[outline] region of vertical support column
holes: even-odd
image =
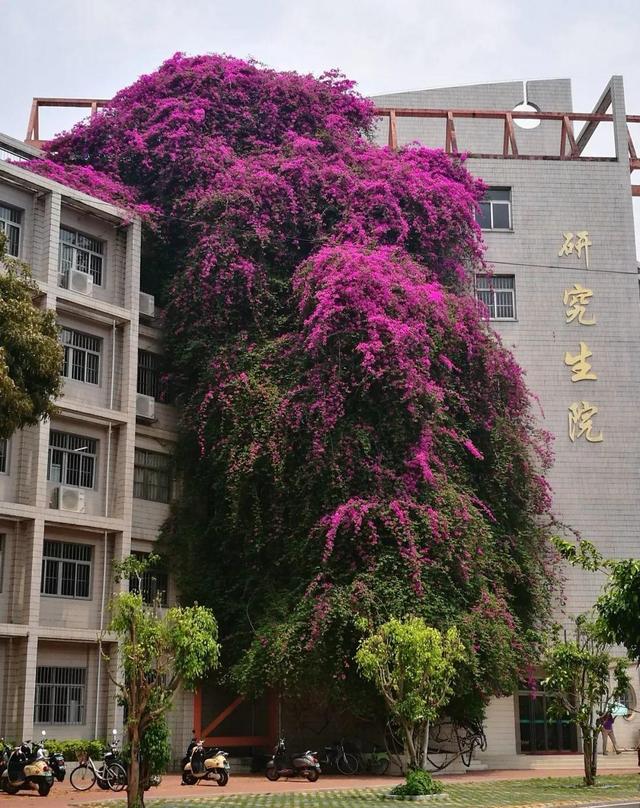
[[[628,172],[628,161],[629,157],[628,142],[628,132],[626,118],[626,112],[623,77],[619,75],[613,75],[610,82],[611,100],[611,108],[613,119],[613,128],[616,158],[619,162],[623,163],[626,171]]]
[[[24,663],[18,697],[18,710],[16,731],[18,740],[25,740],[33,737],[37,658],[38,650],[38,635],[30,633],[25,642]]]
[[[43,235],[43,251],[48,285],[50,290],[47,301],[52,300],[51,307],[55,306],[55,296],[54,291],[58,285],[58,270],[61,212],[61,193],[52,191],[45,200],[45,209]]]

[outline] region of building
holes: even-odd
[[[172,485],[171,458],[175,435],[174,410],[162,401],[158,333],[153,298],[140,292],[140,224],[113,206],[0,159],[0,228],[8,236],[7,252],[29,264],[40,291],[39,305],[55,312],[64,348],[64,387],[58,413],[49,422],[25,429],[0,444],[0,728],[9,739],[35,738],[42,729],[56,739],[107,737],[113,727],[122,728],[122,718],[96,639],[108,623],[107,605],[114,588],[111,563],[134,552],[149,553],[167,514]],[[158,594],[166,604],[176,598],[166,571],[147,572],[141,586],[146,598]],[[180,748],[191,731],[192,705],[186,711],[176,710],[172,731]],[[36,151],[3,136],[1,157],[28,157]]]
[[[31,264],[42,293],[41,304],[54,310],[63,329],[65,386],[59,414],[48,423],[15,435],[0,450],[0,724],[6,737],[29,736],[43,728],[58,738],[104,736],[122,721],[95,638],[106,622],[105,605],[110,596],[109,563],[131,552],[149,552],[167,511],[171,483],[170,458],[175,433],[172,409],[161,401],[158,377],[159,334],[153,319],[153,302],[139,287],[140,227],[113,207],[0,160],[0,223],[17,255]],[[453,153],[468,152],[468,168],[490,186],[480,212],[492,275],[476,276],[476,293],[488,306],[493,324],[526,371],[528,384],[540,403],[539,423],[553,435],[556,461],[550,476],[556,515],[611,556],[638,556],[640,529],[640,440],[635,422],[640,392],[640,313],[629,168],[640,168],[626,125],[640,120],[626,115],[622,79],[614,76],[592,113],[573,114],[569,80],[513,82],[384,95],[373,99],[379,108],[378,143],[396,147],[415,140]],[[551,763],[548,754],[577,752],[578,738],[565,724],[546,720],[546,708],[553,695],[542,692],[534,702],[526,691],[490,703],[487,718],[488,751],[479,756],[487,765],[519,768]],[[243,748],[250,739],[266,740],[281,721],[275,703],[248,704],[230,694],[225,707],[203,693],[194,700],[181,695],[171,720],[174,754],[178,757],[194,725],[212,742]],[[591,607],[600,587],[596,577],[569,569],[565,620]],[[640,716],[615,724],[621,746],[636,745]],[[174,598],[170,577],[158,570],[145,584]],[[584,154],[603,126],[609,127],[610,144],[596,143],[605,155]],[[4,137],[0,149],[28,156],[33,148]],[[631,667],[630,707],[640,700],[638,671]],[[38,141],[37,99],[29,123],[29,139]],[[331,741],[337,727],[327,725],[314,742]],[[94,111],[102,102],[82,102]]]

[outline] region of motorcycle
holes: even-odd
[[[230,766],[227,759],[228,753],[221,750],[211,750],[204,747],[202,741],[193,737],[182,763],[182,785],[194,785],[201,780],[213,780],[221,787],[227,786],[229,778]]]
[[[293,777],[300,776],[305,777],[310,782],[316,782],[321,772],[320,765],[317,758],[317,752],[307,751],[303,753],[295,754],[288,758],[284,738],[280,738],[274,750],[272,758],[267,762],[266,775],[270,781],[276,781],[281,777]]]
[[[46,751],[43,744],[33,743],[27,741],[11,751],[8,760],[6,768],[2,773],[1,780],[2,789],[7,793],[13,795],[17,794],[19,790],[24,789],[30,790],[35,785],[40,796],[46,797],[49,793],[54,782],[54,773],[49,763]]]

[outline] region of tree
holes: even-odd
[[[449,628],[444,635],[418,617],[410,617],[403,620],[393,619],[384,624],[372,635],[362,641],[356,653],[356,662],[364,677],[373,682],[382,695],[390,715],[400,726],[409,756],[410,768],[427,768],[427,760],[430,726],[439,716],[451,697],[458,665],[466,656],[457,628]]]
[[[39,291],[37,286],[32,280],[28,268],[25,264],[5,255],[6,236],[0,231],[0,438],[8,438],[16,430],[36,423],[40,420],[51,416],[55,411],[54,399],[60,392],[63,354],[58,335],[54,312],[40,309],[33,302]]]
[[[481,233],[473,213],[485,187],[467,171],[461,158],[414,146],[394,151],[371,144],[375,108],[335,71],[318,78],[274,71],[230,57],[178,55],[116,95],[106,111],[49,144],[46,158],[28,163],[27,168],[108,196],[111,189],[157,211],[155,236],[147,236],[142,273],[166,301],[165,342],[183,430],[176,464],[185,481],[163,533],[164,548],[183,592],[214,609],[224,638],[224,664],[242,693],[273,686],[291,693],[322,689],[333,704],[365,690],[352,660],[361,638],[360,619],[375,629],[392,618],[414,613],[436,628],[458,626],[472,657],[460,682],[459,708],[479,710],[491,695],[510,694],[537,655],[540,631],[549,617],[556,558],[549,545],[548,438],[535,430],[530,397],[515,359],[494,334],[473,294],[474,272],[483,270]]]
[[[640,664],[640,559],[608,559],[603,557],[592,542],[582,540],[576,546],[567,540],[557,539],[556,544],[561,555],[570,563],[592,572],[603,572],[607,577],[603,590],[595,605],[595,610],[598,617],[601,631],[608,641],[625,647],[630,658]]]
[[[614,660],[607,651],[607,642],[596,623],[583,616],[576,619],[575,640],[556,641],[548,650],[543,665],[548,675],[543,682],[546,689],[557,694],[549,710],[551,717],[559,719],[566,718],[578,727],[581,732],[585,775],[583,780],[588,787],[595,784],[597,772],[597,740],[601,730],[599,720],[627,690],[630,683],[624,659]]]
[[[171,708],[173,695],[179,686],[192,690],[219,662],[219,645],[217,641],[217,623],[212,613],[203,606],[174,607],[160,613],[156,605],[146,605],[140,592],[121,592],[113,598],[110,605],[111,619],[108,630],[118,636],[118,649],[121,668],[119,676],[110,675],[117,689],[120,702],[125,707],[128,756],[128,780],[127,791],[129,808],[141,808],[144,804],[144,781],[140,774],[141,753],[145,746],[150,749],[149,735],[158,736],[157,747],[165,745],[162,719]],[[117,577],[141,574],[149,560],[141,560],[132,556],[116,566]]]

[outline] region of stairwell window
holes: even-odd
[[[71,329],[63,328],[61,332],[61,340],[64,350],[63,377],[90,384],[99,385],[100,358],[102,349],[102,339]]]
[[[160,356],[151,352],[140,349],[138,353],[137,393],[152,397],[159,402],[162,398],[161,391],[161,381]]]
[[[90,588],[92,556],[93,549],[91,545],[45,540],[44,543],[41,582],[41,594],[62,597],[78,599],[89,599],[91,593]]]
[[[38,666],[36,670],[36,684],[34,718],[35,724],[81,725],[85,723],[86,681],[86,668],[66,667]]]
[[[65,288],[68,286],[68,275],[71,270],[76,270],[90,275],[96,285],[101,287],[103,278],[104,242],[95,238],[65,227],[60,227],[59,261],[59,285]]]
[[[0,202],[0,232],[6,236],[6,241],[5,248],[8,255],[15,257],[19,257],[20,252],[21,234],[21,212]]]
[[[97,446],[97,440],[78,435],[59,431],[51,430],[49,442],[48,472],[47,480],[63,485],[90,489],[94,487]]]
[[[136,448],[134,466],[134,497],[141,499],[164,503],[168,503],[170,498],[171,478],[171,459],[169,455]]]
[[[9,448],[7,439],[0,439],[0,473],[5,474],[8,472],[8,460]]]
[[[489,320],[516,320],[515,277],[511,275],[477,275],[476,280],[476,296],[478,300],[485,304],[489,312]]]
[[[488,188],[479,204],[479,210],[476,215],[478,223],[483,230],[512,230],[511,192],[511,188]]]
[[[168,576],[167,572],[159,568],[151,568],[144,571],[140,577],[136,575],[131,575],[129,581],[129,592],[140,593],[144,602],[149,605],[157,604],[162,607],[166,607],[168,604],[167,594],[168,590]],[[131,554],[143,561],[149,554],[137,552]]]

